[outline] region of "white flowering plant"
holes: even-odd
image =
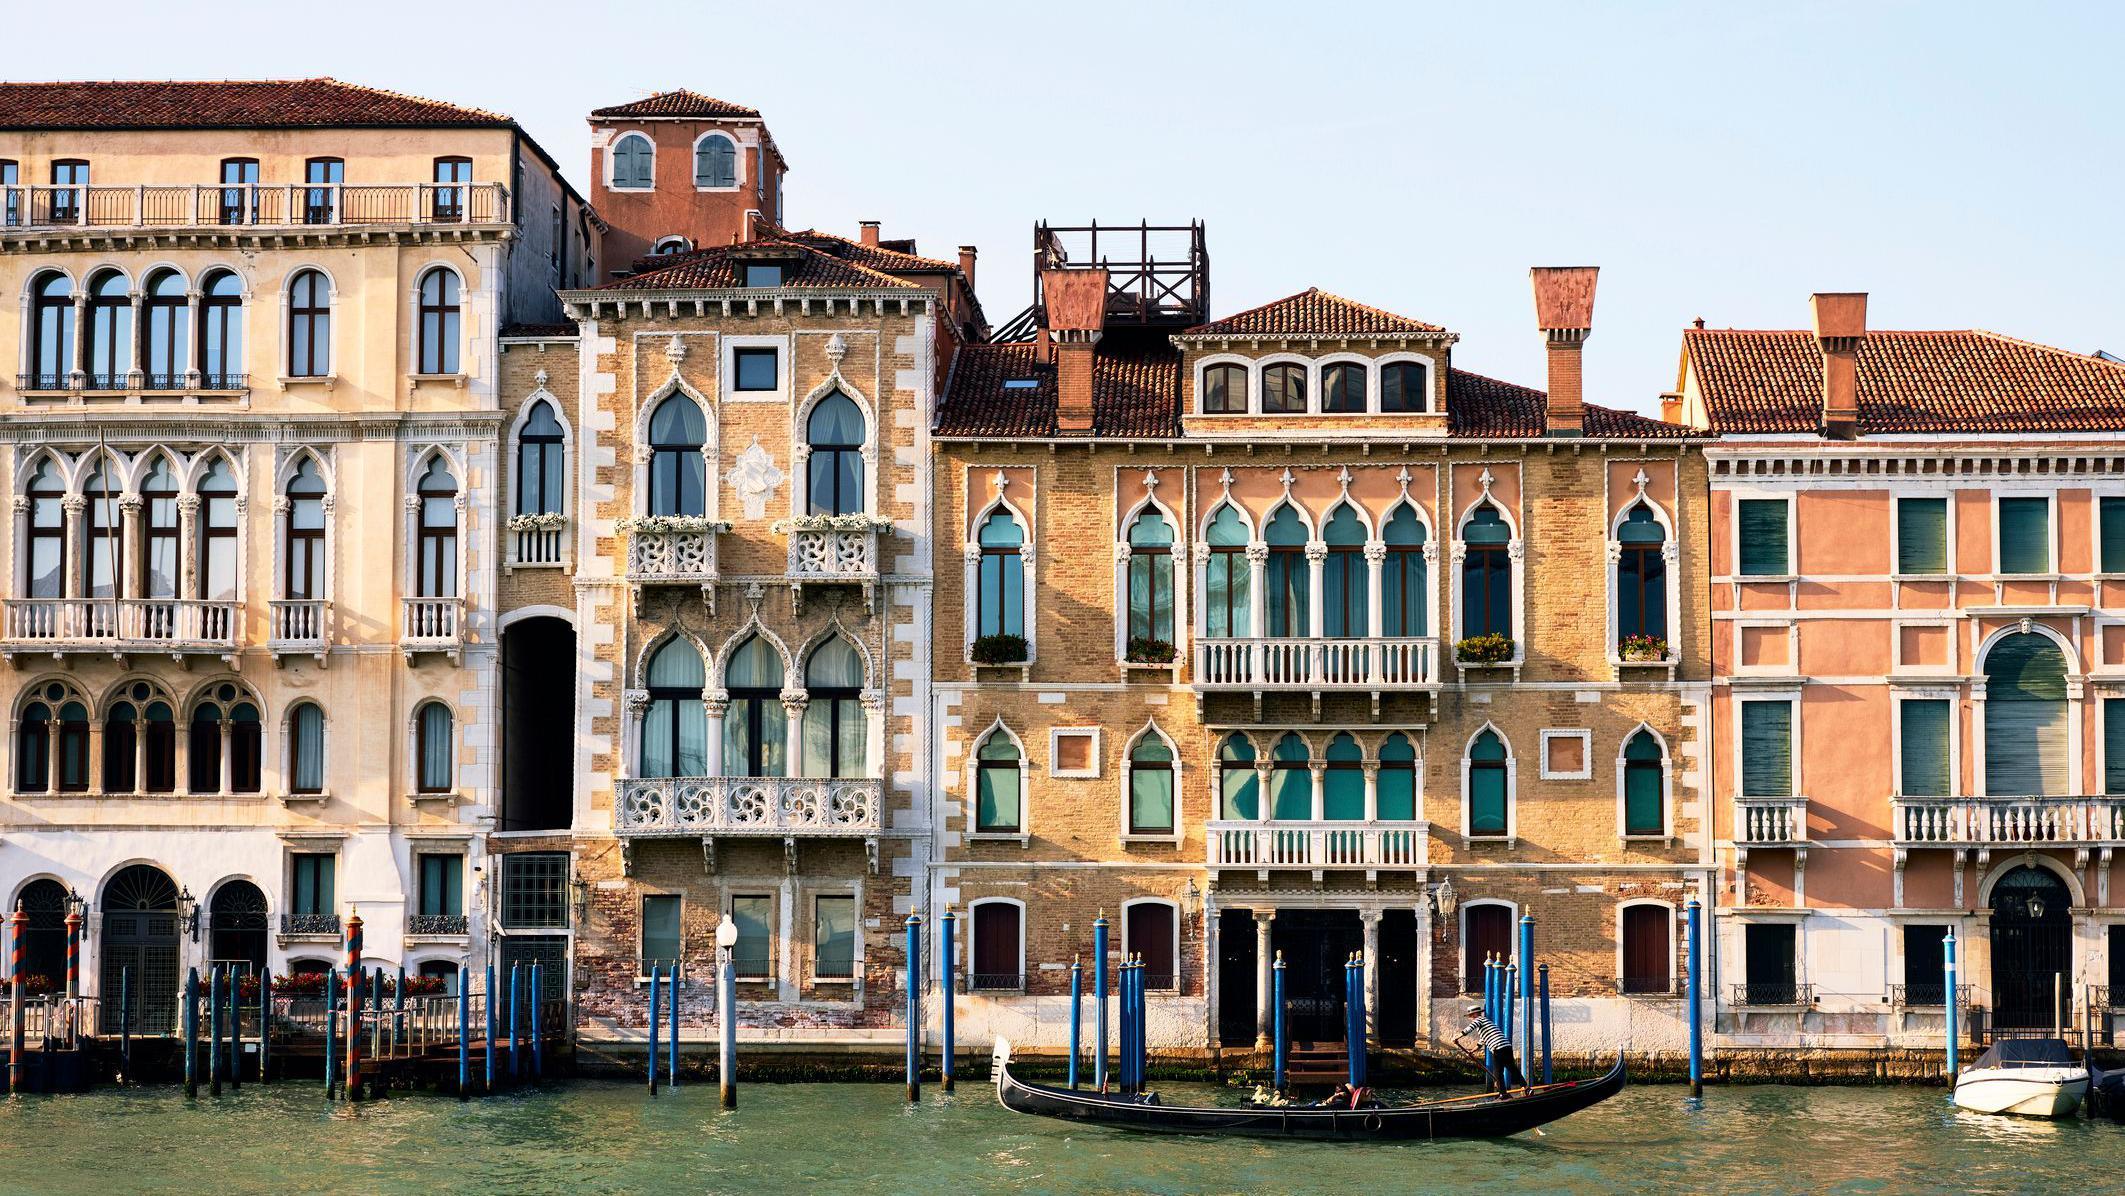
[[[893,525],[890,519],[865,513],[836,515],[813,514],[778,520],[771,527],[776,534],[815,531],[840,531],[844,532],[889,530]]]
[[[624,517],[616,523],[617,530],[624,533],[661,534],[705,533],[723,533],[730,531],[731,525],[725,521],[714,520],[704,516],[668,515]]]
[[[507,523],[508,530],[515,532],[546,531],[556,531],[566,526],[568,522],[567,515],[555,512],[521,514],[511,517]]]

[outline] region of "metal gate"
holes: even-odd
[[[2072,978],[2070,895],[2063,882],[2047,869],[2025,865],[2008,872],[1995,886],[1991,900],[1991,966],[1996,1025],[2003,1029],[2052,1027],[2055,990],[2071,998]]]
[[[174,1031],[177,1007],[180,917],[177,886],[159,868],[136,864],[119,872],[106,887],[103,903],[101,946],[101,993],[104,1016],[115,1027],[122,987],[127,990],[131,1003],[130,1024],[135,1034],[168,1034]],[[129,982],[122,978],[130,968]]]

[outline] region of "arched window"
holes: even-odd
[[[52,273],[45,276],[34,289],[32,304],[32,339],[28,364],[34,390],[58,390],[66,388],[69,374],[75,369],[75,313],[72,301],[72,284],[64,274]]]
[[[703,702],[706,674],[701,657],[685,639],[675,638],[663,645],[650,659],[645,680],[650,701],[642,719],[640,775],[648,778],[704,776],[707,772],[707,726]]]
[[[137,784],[136,768],[139,742],[139,711],[131,702],[119,701],[107,707],[103,732],[102,791],[108,794],[135,793]]]
[[[1414,820],[1417,816],[1416,752],[1409,738],[1399,731],[1388,736],[1379,750],[1380,770],[1378,776],[1378,815],[1381,820]]]
[[[177,744],[177,727],[174,717],[174,707],[165,700],[149,700],[143,708],[144,719],[141,729],[144,738],[143,751],[143,791],[151,793],[173,793],[177,786],[176,750]]]
[[[785,682],[781,656],[765,638],[757,635],[749,637],[732,655],[726,668],[725,687],[731,698],[724,722],[724,767],[727,775],[753,777],[780,777],[786,775],[787,717],[779,699]]]
[[[419,282],[418,341],[418,373],[426,375],[446,375],[458,373],[461,308],[459,280],[454,272],[436,266],[423,274]]]
[[[1308,821],[1313,817],[1310,754],[1307,743],[1297,733],[1285,733],[1272,749],[1272,770],[1271,817],[1277,820]]]
[[[1262,411],[1267,414],[1288,413],[1303,413],[1307,410],[1306,381],[1306,367],[1296,363],[1279,363],[1264,367],[1261,372],[1262,400]]]
[[[868,726],[859,696],[863,682],[863,664],[855,648],[842,638],[831,638],[814,649],[805,665],[805,679],[809,700],[804,713],[801,752],[801,774],[810,777],[867,777]]]
[[[1367,531],[1353,508],[1346,502],[1335,508],[1323,529],[1327,550],[1323,566],[1323,635],[1330,638],[1362,638],[1370,633],[1370,574],[1364,551]]]
[[[225,883],[215,892],[210,905],[210,959],[213,963],[234,965],[242,972],[255,976],[266,964],[268,906],[262,891],[249,881],[234,879]]]
[[[1174,753],[1171,746],[1155,729],[1146,728],[1130,751],[1128,760],[1129,830],[1132,835],[1170,835],[1175,829],[1175,780]]]
[[[1420,637],[1428,635],[1428,570],[1424,550],[1426,531],[1414,508],[1406,502],[1396,505],[1382,530],[1387,552],[1382,563],[1382,633],[1391,637]]]
[[[1366,367],[1356,363],[1344,362],[1325,366],[1322,372],[1322,411],[1328,413],[1362,413],[1366,410],[1367,398]]]
[[[720,134],[708,134],[695,145],[694,181],[697,187],[726,189],[738,186],[736,146],[729,138]]]
[[[222,792],[221,776],[223,708],[215,702],[200,702],[192,711],[187,744],[189,765],[188,792],[196,794],[213,794]]]
[[[1177,917],[1175,904],[1157,900],[1137,900],[1125,904],[1123,914],[1123,950],[1140,958],[1142,979],[1146,988],[1154,990],[1173,990],[1179,983],[1177,960]]]
[[[1380,410],[1384,413],[1406,413],[1428,411],[1429,398],[1425,367],[1418,363],[1396,362],[1381,367],[1381,395]]]
[[[1484,729],[1471,743],[1466,764],[1467,776],[1467,834],[1471,837],[1502,837],[1508,833],[1511,783],[1508,754],[1504,741],[1494,730]]]
[[[1023,636],[1024,564],[1021,551],[1025,532],[1008,512],[999,507],[993,510],[982,523],[979,533],[980,560],[977,593],[977,637],[998,635]]]
[[[834,515],[859,513],[864,505],[863,418],[857,405],[847,396],[838,392],[829,395],[813,408],[807,420],[808,472],[808,513]]]
[[[54,728],[53,710],[43,701],[33,701],[26,705],[17,723],[15,751],[16,768],[15,787],[18,792],[30,793],[47,791],[51,784],[51,763]]]
[[[185,279],[176,270],[161,270],[151,277],[146,292],[144,319],[145,323],[146,386],[155,390],[175,390],[185,385],[190,358],[190,303]]]
[[[417,595],[423,597],[453,597],[457,595],[458,573],[457,483],[444,457],[437,453],[431,459],[418,484]]]
[[[455,788],[454,738],[454,716],[448,707],[440,702],[429,702],[419,709],[417,720],[416,743],[416,773],[417,791],[424,793],[444,793]]]
[[[1664,905],[1649,903],[1626,905],[1619,910],[1622,965],[1621,988],[1625,994],[1661,994],[1670,992],[1673,986],[1673,911]]]
[[[1659,836],[1666,832],[1664,754],[1657,738],[1650,729],[1641,729],[1627,741],[1623,754],[1624,834],[1632,836]]]
[[[32,598],[60,598],[65,596],[66,582],[65,486],[51,455],[39,458],[26,490],[28,502],[25,596]]]
[[[653,244],[651,256],[665,256],[689,252],[692,247],[690,241],[684,236],[671,235],[660,238]]]
[[[1462,573],[1463,638],[1494,634],[1511,638],[1514,633],[1511,610],[1511,577],[1509,551],[1511,529],[1494,503],[1484,502],[1469,518],[1461,532],[1465,550]]]
[[[1466,904],[1462,909],[1464,991],[1471,994],[1483,992],[1486,976],[1485,961],[1493,955],[1504,959],[1513,949],[1514,916],[1511,906],[1496,902]]]
[[[229,743],[230,757],[230,792],[247,794],[259,792],[262,784],[262,727],[259,709],[250,701],[238,701],[230,709]]]
[[[1363,749],[1348,732],[1340,732],[1331,740],[1325,753],[1326,768],[1324,779],[1323,816],[1326,820],[1361,821],[1365,816],[1363,764]]]
[[[129,373],[132,367],[132,307],[128,278],[116,271],[105,271],[91,281],[83,332],[85,363],[89,389],[122,389],[129,385]]]
[[[122,517],[120,506],[122,486],[115,475],[115,461],[103,455],[83,485],[83,495],[87,502],[81,523],[83,535],[83,577],[86,597],[108,599],[120,597],[122,577]],[[100,624],[104,616],[96,614]]]
[[[1248,378],[1246,366],[1234,363],[1208,366],[1203,373],[1203,393],[1200,408],[1205,414],[1244,413],[1248,410]]]
[[[140,487],[142,500],[140,523],[141,547],[141,597],[154,599],[170,599],[178,596],[180,571],[179,485],[168,458],[158,453]]]
[[[663,400],[651,415],[649,427],[651,452],[649,514],[699,516],[705,514],[705,460],[702,454],[707,429],[702,412],[689,396],[674,393]]]
[[[1650,637],[1664,641],[1667,637],[1667,594],[1666,561],[1663,550],[1665,532],[1649,505],[1641,501],[1632,507],[1616,532],[1621,551],[1616,567],[1617,589],[1617,626],[1619,639]]]
[[[1256,752],[1252,742],[1237,733],[1224,739],[1219,751],[1219,765],[1220,819],[1256,820],[1260,815],[1259,774],[1256,762]]]
[[[976,764],[976,831],[982,833],[1018,834],[1023,832],[1022,787],[1023,772],[1021,755],[1016,744],[1002,728],[998,727],[989,734],[978,750]]]
[[[325,588],[325,487],[314,458],[305,455],[286,485],[285,537],[286,555],[283,581],[284,597],[293,600],[322,600]]]
[[[2006,635],[1992,646],[1985,659],[1984,746],[1986,794],[1996,796],[2062,795],[2071,791],[2065,657],[2055,642],[2038,632]]]
[[[1310,572],[1305,553],[1307,530],[1293,506],[1287,502],[1278,507],[1264,529],[1268,552],[1265,580],[1265,634],[1270,637],[1304,637],[1311,634],[1309,607],[1311,593]]]
[[[1129,526],[1127,573],[1128,615],[1127,638],[1131,645],[1147,640],[1146,652],[1156,651],[1149,645],[1165,645],[1169,652],[1175,640],[1174,629],[1173,528],[1156,508],[1146,507]],[[1132,658],[1138,654],[1133,646],[1129,654]]]
[[[289,751],[288,762],[290,791],[299,794],[319,794],[324,790],[324,718],[321,708],[313,702],[302,702],[295,706],[289,715]]]
[[[238,491],[234,474],[226,457],[217,455],[197,487],[199,496],[196,598],[212,601],[232,601],[236,598],[238,576],[237,557],[239,524],[236,503]]]
[[[542,398],[531,405],[518,435],[515,514],[530,515],[561,512],[564,495],[563,479],[565,434],[551,404]]]
[[[638,133],[630,133],[623,136],[616,142],[612,151],[612,186],[616,188],[639,189],[651,189],[654,185],[654,149],[648,138]]]
[[[66,937],[65,921],[68,910],[70,892],[57,881],[46,878],[34,881],[22,888],[17,899],[20,909],[27,917],[22,936],[25,974],[62,981],[65,973]]]
[[[430,959],[419,962],[418,973],[421,977],[439,982],[441,995],[453,997],[457,995],[460,975],[460,968],[455,962],[441,959]]]
[[[222,269],[209,275],[203,285],[199,359],[202,388],[209,390],[239,390],[243,388],[244,366],[242,284],[234,273]]]
[[[1212,638],[1243,638],[1251,634],[1251,568],[1246,556],[1248,532],[1236,509],[1228,503],[1220,506],[1207,527],[1204,537],[1211,553],[1205,567],[1205,636]]]
[[[291,377],[323,377],[331,374],[331,292],[329,283],[322,271],[307,269],[296,274],[289,288],[288,372]]]

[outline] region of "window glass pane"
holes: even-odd
[[[1739,574],[1747,576],[1776,576],[1790,573],[1788,542],[1788,502],[1783,499],[1741,499],[1736,503],[1739,540]]]
[[[645,895],[642,901],[641,966],[646,974],[649,969],[667,967],[677,964],[681,955],[681,898],[674,895]]]
[[[1015,833],[1020,830],[1020,771],[1015,762],[1008,764],[983,762],[977,769],[977,830]]]
[[[1507,829],[1507,773],[1503,764],[1471,764],[1470,773],[1470,833],[1477,835],[1504,835]]]
[[[1947,538],[1946,534],[1947,502],[1946,498],[1898,498],[1897,503],[1897,572],[1904,574],[1938,574],[1947,572]]]
[[[1945,796],[1950,792],[1949,761],[1951,703],[1946,700],[1905,699],[1899,702],[1900,732],[1901,794],[1909,796]]]
[[[504,927],[514,929],[566,928],[568,924],[567,892],[568,856],[564,853],[510,853],[502,857],[502,922]]]
[[[2125,795],[2125,698],[2104,698],[2103,705],[2104,793],[2112,795]]]
[[[1789,701],[1746,701],[1741,703],[1742,727],[1742,795],[1748,797],[1788,797],[1793,795],[1791,744],[1793,706]]]
[[[1131,769],[1130,786],[1131,804],[1130,823],[1134,833],[1169,833],[1173,827],[1174,775],[1170,765],[1153,766],[1135,765]]]
[[[1659,762],[1627,761],[1625,771],[1625,828],[1627,834],[1660,834],[1664,828],[1662,787],[1663,783],[1662,770]]]
[[[1421,412],[1427,409],[1423,366],[1412,363],[1394,363],[1383,368],[1381,376],[1381,411],[1386,412]]]
[[[2048,573],[2051,569],[2049,500],[2041,497],[2006,497],[1998,500],[2000,572],[2011,574]]]
[[[853,896],[821,896],[816,899],[814,937],[816,975],[823,978],[850,978],[854,972],[855,902]]]
[[[738,931],[738,938],[733,950],[733,963],[736,974],[741,977],[756,978],[772,976],[771,923],[772,899],[766,896],[735,896],[731,898],[730,916]]]
[[[735,388],[741,391],[772,391],[778,387],[777,352],[772,348],[741,348],[734,350]]]
[[[2107,573],[2125,573],[2125,497],[2102,497],[2099,506],[2099,571]]]
[[[1905,1000],[1906,1005],[1928,1006],[1945,1004],[1945,958],[1944,941],[1948,927],[1941,925],[1907,925],[1903,929]]]

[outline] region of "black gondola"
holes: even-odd
[[[1624,1088],[1626,1077],[1622,1055],[1605,1075],[1593,1080],[1552,1083],[1506,1097],[1487,1095],[1356,1110],[1297,1106],[1263,1107],[1188,1107],[1150,1103],[1133,1098],[1031,1084],[1014,1078],[1009,1072],[1010,1044],[999,1038],[995,1047],[993,1071],[1000,1103],[1014,1111],[1147,1132],[1315,1139],[1369,1139],[1388,1140],[1503,1137],[1533,1129],[1597,1104]]]

